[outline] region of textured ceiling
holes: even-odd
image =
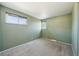
[[[19,11],[30,15],[32,16],[40,19],[44,19],[52,17],[66,14],[71,12],[72,11],[73,3],[71,2],[1,2],[0,4],[4,5],[5,6]]]

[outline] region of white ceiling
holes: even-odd
[[[73,3],[71,2],[4,2],[0,3],[1,4],[5,6],[19,11],[30,15],[40,19],[45,19],[51,17],[62,15],[69,13],[72,11]]]

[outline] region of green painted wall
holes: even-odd
[[[78,19],[78,25],[77,23],[78,29],[77,28],[78,32],[77,30],[78,36],[77,34],[78,40],[77,38],[78,41],[77,42],[78,46],[77,44],[78,48],[77,51],[78,49],[78,57],[79,55],[79,2],[78,4],[78,11],[77,15]]]
[[[0,51],[2,50],[2,29],[1,29],[2,27],[1,27],[1,9],[0,9]],[[0,7],[1,8],[1,7]]]
[[[72,30],[72,47],[74,55],[79,56],[79,3],[75,3],[73,7],[73,11],[72,14],[73,12],[73,17]]]
[[[2,22],[0,21],[0,51],[1,49],[1,23]],[[1,16],[1,13],[0,11],[0,16]],[[1,20],[1,17],[0,18],[0,19]],[[0,8],[0,10],[1,10],[1,9]]]
[[[40,37],[41,25],[41,21],[38,19],[28,15],[22,13],[8,8],[4,7],[2,7],[1,9],[0,7],[1,11],[1,21],[2,25],[1,23],[2,27],[2,34],[3,38],[2,41],[3,39],[3,44],[0,45],[3,45],[3,50],[5,50],[5,49],[13,47],[27,42],[35,39]],[[7,12],[14,13],[19,15],[27,17],[28,21],[27,20],[27,25],[23,25],[9,24],[5,23],[5,18],[6,20],[5,13]]]
[[[78,33],[77,35],[78,39],[77,38],[78,41],[77,42],[78,46],[77,44],[78,49],[77,47],[78,53],[78,57],[79,55],[79,3],[78,4],[78,11],[77,15],[78,19],[77,17],[78,21],[78,25],[77,23],[78,28],[77,31],[78,29],[77,33]]]
[[[65,15],[52,18],[46,19],[45,23],[46,21],[46,29],[42,29],[42,35],[45,39],[45,37],[52,39],[55,39],[61,41],[69,43],[71,43],[72,37],[71,39],[71,34],[72,30],[71,32],[72,26],[72,14],[69,14]]]
[[[73,7],[73,11],[72,12],[73,16],[72,29],[72,45],[73,53],[74,55],[78,55],[77,46],[78,35],[77,37],[78,33],[78,3],[75,3]]]

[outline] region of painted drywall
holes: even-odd
[[[0,52],[2,49],[2,31],[1,20],[1,5],[0,7]]]
[[[72,45],[73,53],[74,55],[78,55],[77,46],[78,35],[77,37],[78,34],[77,31],[78,33],[78,3],[74,3],[73,10],[72,12],[73,16],[72,29]]]
[[[2,29],[2,31],[3,35],[2,33],[3,39],[2,38],[3,42],[3,50],[16,46],[27,42],[35,39],[40,37],[41,25],[41,21],[38,19],[28,15],[22,13],[8,8],[7,7],[3,7],[2,5],[1,12],[2,17],[1,15]],[[5,13],[7,12],[17,14],[21,16],[23,16],[27,17],[27,24],[25,25],[11,24],[9,24],[5,23],[5,18],[6,20]]]
[[[79,3],[75,3],[73,7],[73,11],[72,14],[73,12],[73,17],[72,30],[72,45],[73,53],[74,55],[79,56]]]
[[[77,36],[78,38],[77,41],[78,39],[77,43],[78,49],[77,48],[78,52],[78,57],[79,55],[79,2],[78,5],[78,10],[77,15],[78,19],[77,17],[78,21],[77,20],[78,24],[77,26],[78,28],[77,34],[78,32]]]
[[[72,37],[71,39],[71,35],[72,29],[71,31],[72,27],[72,14],[70,14],[72,13],[61,16],[56,17],[47,19],[46,19],[45,23],[46,21],[46,29],[42,29],[42,35],[45,39],[46,36],[46,38],[55,39],[59,41],[66,42],[67,43],[71,43]]]
[[[0,29],[0,52],[1,50],[1,27]],[[1,26],[1,21],[0,22],[0,28]],[[0,15],[1,17],[1,12],[0,11]],[[1,10],[1,9],[0,8],[0,10]],[[1,18],[0,19],[1,20]]]

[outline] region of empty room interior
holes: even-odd
[[[0,2],[0,56],[78,56],[79,54],[79,36],[78,38],[79,32],[79,14],[79,3],[77,2]]]

